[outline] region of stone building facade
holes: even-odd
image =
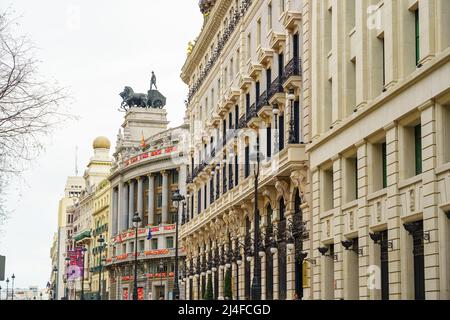
[[[311,297],[311,267],[306,254],[309,250],[311,221],[308,202],[309,192],[308,163],[304,143],[310,140],[310,22],[311,18],[310,1],[292,0],[253,1],[247,0],[219,0],[215,1],[201,1],[200,5],[205,17],[204,26],[195,44],[190,47],[188,57],[182,69],[182,79],[189,87],[187,114],[191,129],[187,186],[187,210],[181,233],[181,244],[186,250],[186,262],[183,269],[184,299],[202,299],[208,296],[207,287],[213,287],[211,298],[249,299],[256,254],[261,274],[261,299],[292,299],[296,294],[305,298]],[[254,173],[258,153],[261,159],[257,201],[260,219],[259,237],[263,240],[255,246],[253,242],[255,211],[255,184]]]
[[[395,1],[345,0],[312,1],[312,75],[311,144],[307,146],[311,170],[311,198],[314,264],[312,275],[312,298],[317,299],[450,299],[450,259],[449,255],[450,233],[449,211],[450,207],[450,129],[450,2],[443,0],[401,0]]]
[[[161,296],[167,299],[171,298],[174,280],[175,254],[175,222],[180,216],[171,199],[174,191],[180,189],[181,194],[185,192],[186,169],[184,155],[185,136],[189,130],[189,126],[183,125],[177,128],[167,129],[166,110],[162,109],[132,107],[126,114],[123,129],[119,133],[114,154],[115,160],[109,179],[111,187],[111,210],[110,224],[111,228],[108,255],[106,263],[110,279],[109,298],[115,300],[133,300],[134,276],[135,231],[133,219],[136,212],[141,219],[137,229],[138,275],[138,300],[158,300]],[[151,240],[147,239],[151,229]],[[183,255],[180,248],[180,262]]]

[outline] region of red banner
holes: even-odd
[[[146,256],[151,255],[159,255],[168,254],[169,252],[169,250],[167,249],[162,249],[160,250],[156,250],[146,251],[145,254]]]
[[[129,159],[124,162],[125,166],[129,166],[130,165],[138,162],[144,159],[148,159],[149,157],[153,157],[158,156],[163,154],[168,154],[176,152],[177,149],[174,145],[173,147],[169,147],[165,149],[161,149],[150,152],[144,153],[140,155],[133,157]]]
[[[144,291],[142,287],[139,287],[138,290],[138,300],[144,300]]]
[[[128,300],[128,288],[123,288],[123,300]]]

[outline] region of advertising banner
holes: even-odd
[[[83,272],[83,253],[82,248],[78,247],[74,250],[68,251],[69,263],[69,267],[67,271],[70,280],[76,280],[82,278]]]

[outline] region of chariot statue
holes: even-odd
[[[119,94],[123,99],[122,103],[120,107],[121,110],[126,111],[130,108],[133,107],[138,107],[147,108],[147,95],[142,93],[134,93],[133,89],[131,87],[127,86],[126,85],[123,92]]]
[[[120,95],[123,100],[121,105],[119,111],[127,112],[130,108],[134,107],[143,108],[155,108],[162,109],[166,104],[166,98],[157,90],[156,81],[156,76],[152,70],[152,73],[150,85],[150,89],[147,94],[141,93],[134,93],[132,87],[126,86],[123,91]]]

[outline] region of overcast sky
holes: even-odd
[[[79,120],[68,123],[45,142],[47,149],[32,165],[31,169],[23,174],[22,179],[11,180],[6,198],[8,209],[12,210],[11,216],[5,225],[0,227],[3,231],[0,237],[0,255],[6,255],[6,275],[16,274],[16,287],[27,287],[31,285],[45,286],[49,278],[51,268],[50,249],[53,234],[57,229],[57,218],[58,200],[62,197],[66,178],[75,173],[75,147],[79,148],[78,157],[79,171],[81,175],[92,153],[92,140],[99,135],[107,136],[113,145],[124,115],[116,110],[121,102],[119,95],[125,85],[129,85],[137,92],[146,92],[149,88],[151,70],[156,72],[158,88],[167,98],[168,116],[172,127],[181,124],[184,113],[184,104],[187,88],[180,79],[181,68],[185,60],[188,41],[194,39],[200,31],[203,19],[198,8],[198,0],[126,0],[81,0],[75,1],[47,0],[6,0],[1,3],[10,5],[16,16],[20,16],[19,32],[27,35],[38,48],[36,56],[43,61],[39,72],[48,78],[57,80],[63,87],[68,87],[75,101],[71,107],[71,112],[79,116]],[[0,286],[6,288],[6,284],[1,281]]]

